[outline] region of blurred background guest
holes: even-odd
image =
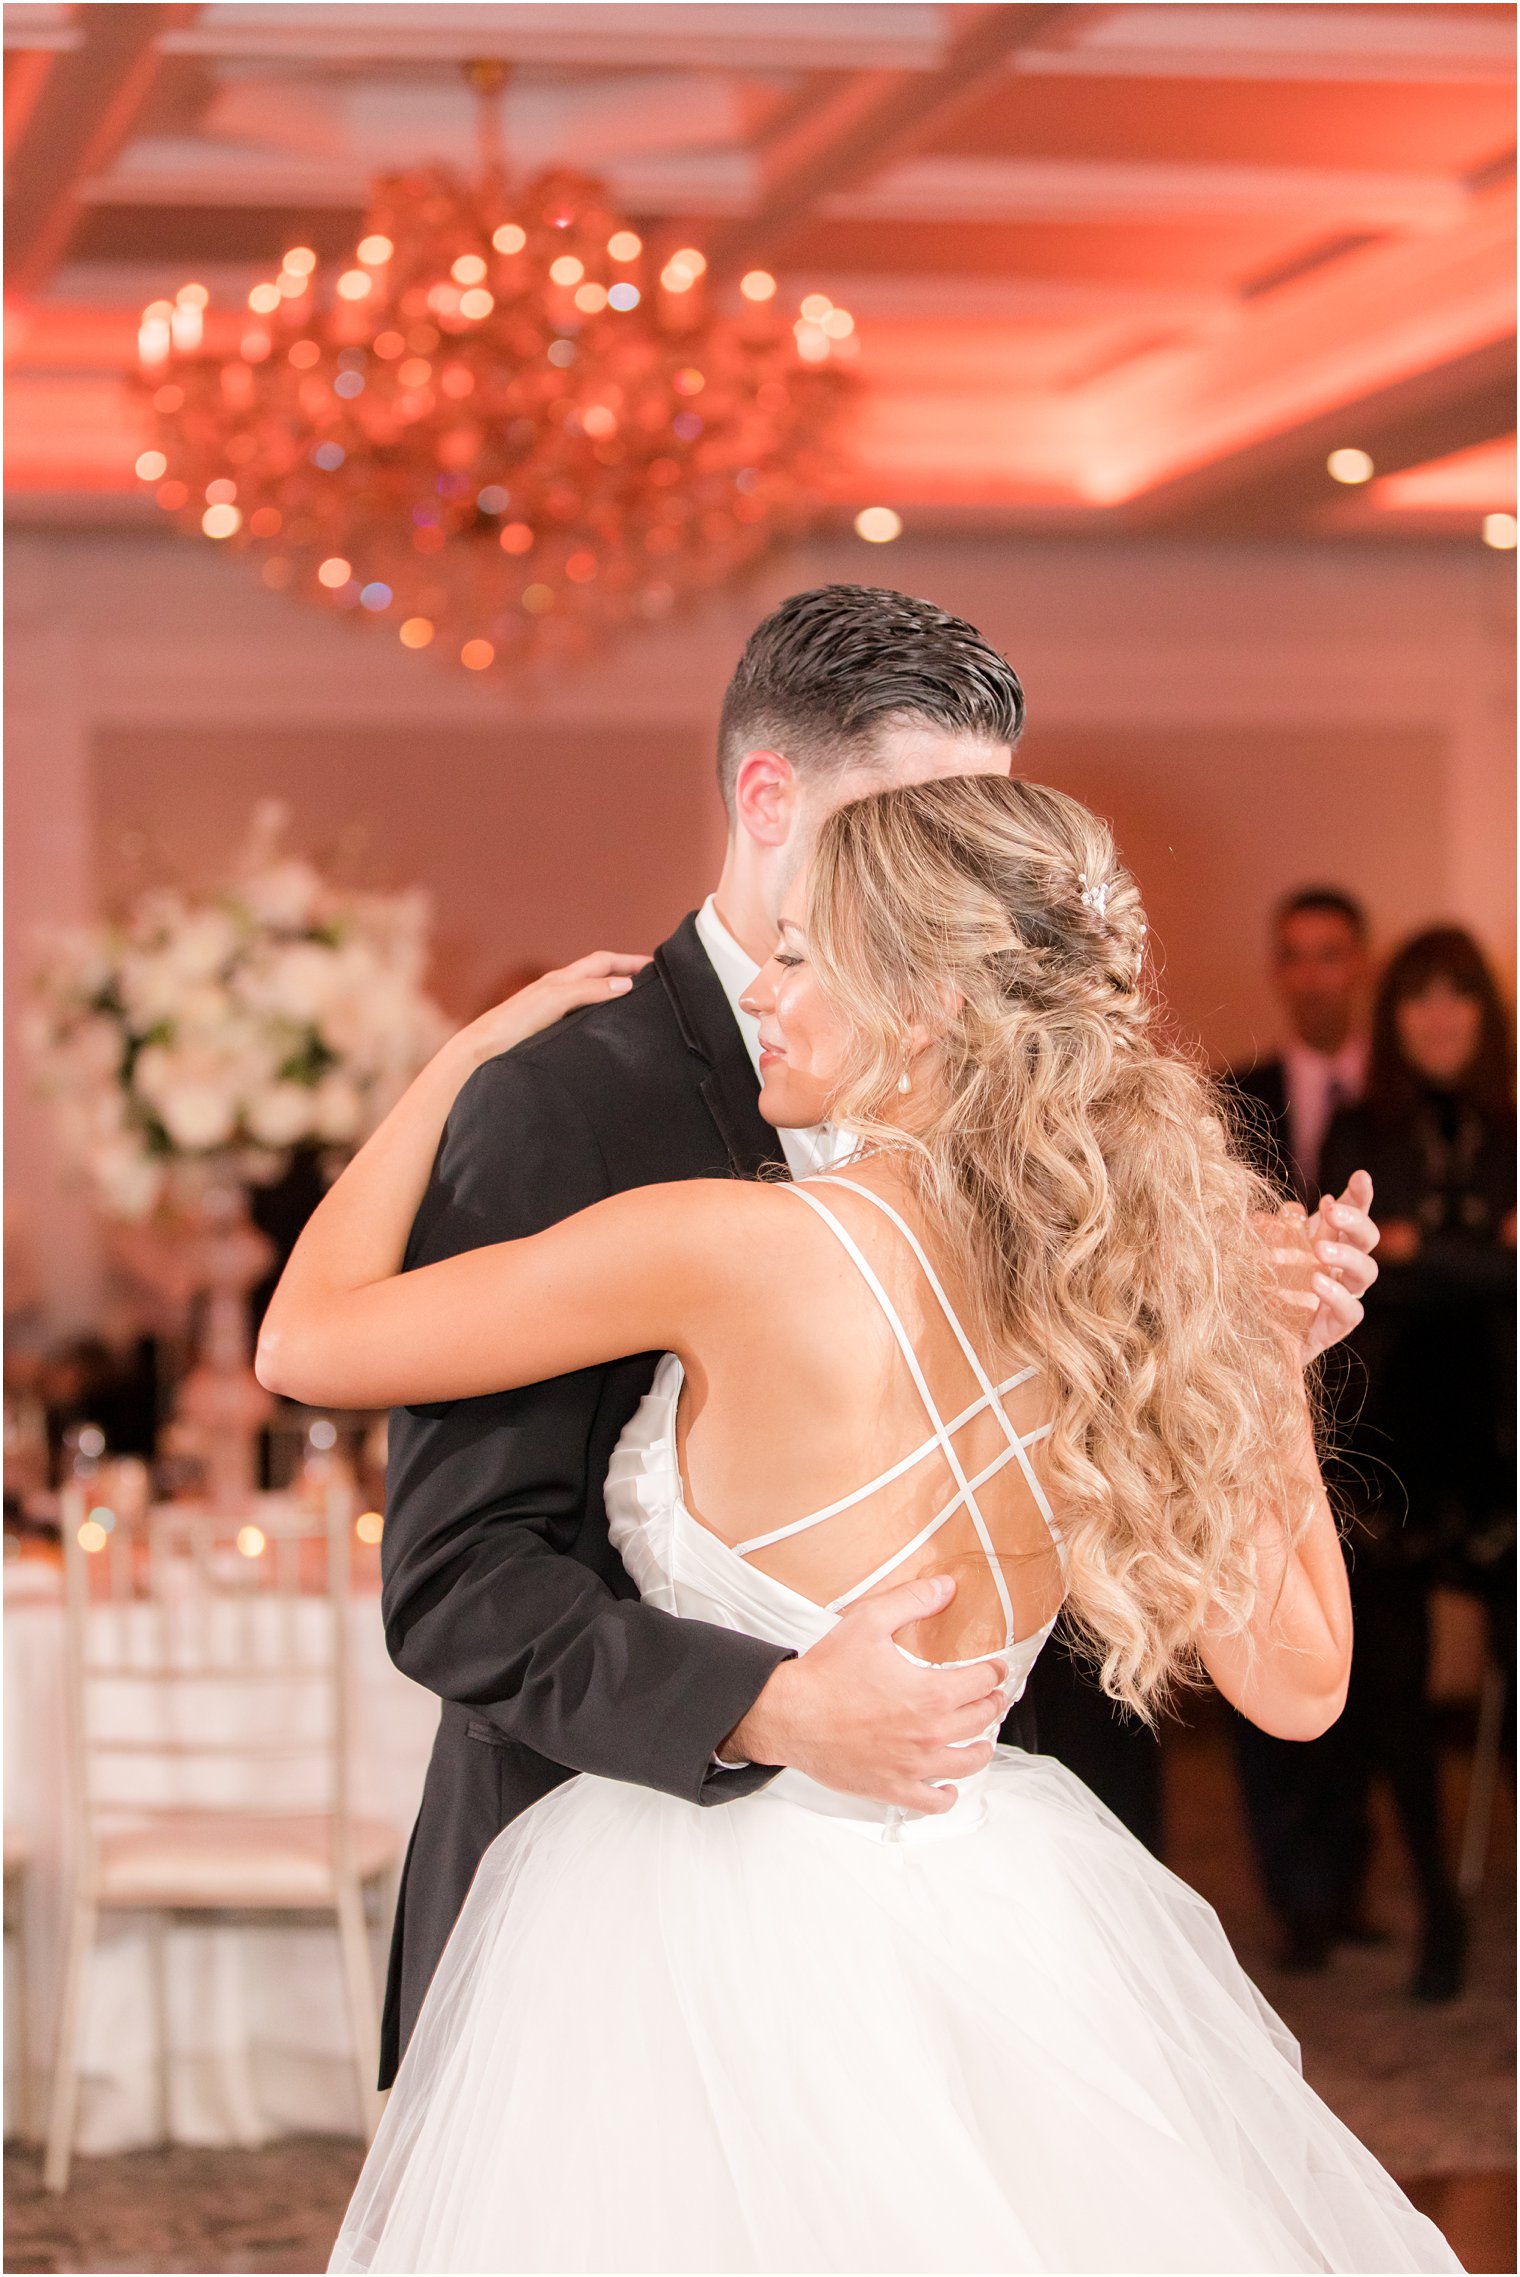
[[[1338,1107],[1360,1097],[1366,1069],[1367,1039],[1363,1025],[1369,925],[1360,902],[1337,886],[1309,886],[1295,890],[1279,902],[1273,914],[1271,972],[1287,1031],[1282,1049],[1273,1057],[1232,1073],[1231,1084],[1246,1106],[1249,1136],[1266,1172],[1312,1209],[1324,1181],[1320,1173],[1320,1151]]]
[[[1377,991],[1364,1099],[1337,1111],[1320,1155],[1322,1181],[1364,1164],[1376,1183],[1382,1274],[1345,1364],[1326,1371],[1330,1468],[1345,1517],[1358,1641],[1343,1718],[1322,1740],[1298,1749],[1237,1729],[1247,1799],[1267,1891],[1284,1926],[1287,1959],[1301,1967],[1322,1966],[1333,1942],[1376,1936],[1363,1903],[1372,1841],[1369,1796],[1377,1777],[1387,1778],[1419,1899],[1418,1951],[1409,1990],[1424,2001],[1450,2000],[1462,1989],[1465,1930],[1443,1838],[1437,1720],[1429,1695],[1432,1590],[1441,1582],[1479,1594],[1489,1612],[1491,1648],[1514,1694],[1514,1477],[1515,1119],[1506,1018],[1493,975],[1470,935],[1451,926],[1419,933],[1393,955]]]

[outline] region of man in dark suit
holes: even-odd
[[[381,2081],[388,2086],[481,1856],[504,1825],[576,1771],[620,1778],[710,1806],[742,1798],[788,1764],[836,1787],[884,1797],[904,1761],[934,1762],[940,1732],[924,1730],[923,1683],[863,1606],[805,1657],[641,1604],[608,1539],[602,1488],[616,1440],[652,1380],[652,1354],[491,1397],[394,1415],[382,1583],[387,1642],[399,1667],[441,1697],[441,1720],[402,1880],[383,2023]],[[1024,707],[1017,675],[968,625],[927,604],[874,588],[834,587],[792,597],[753,634],[725,699],[718,771],[731,826],[717,893],[675,931],[628,993],[578,1014],[477,1071],[455,1103],[410,1241],[409,1267],[532,1232],[631,1186],[702,1176],[754,1176],[778,1154],[778,1136],[758,1114],[757,1033],[737,1001],[773,947],[779,904],[824,813],[889,782],[1010,768]],[[783,1133],[779,1146],[799,1174],[827,1160],[828,1133]]]
[[[1360,1098],[1366,1068],[1368,1039],[1361,1023],[1368,976],[1368,922],[1360,903],[1338,886],[1310,886],[1291,893],[1278,904],[1272,921],[1272,974],[1286,1022],[1287,1038],[1279,1054],[1228,1074],[1227,1087],[1241,1108],[1241,1132],[1260,1170],[1287,1196],[1313,1211],[1319,1197],[1320,1154],[1337,1109]],[[1340,1891],[1360,1886],[1354,1849],[1360,1836],[1343,1798],[1344,1726],[1306,1747],[1275,1739],[1236,1714],[1231,1719],[1247,1816],[1266,1894],[1280,1925],[1283,1964],[1296,1969],[1322,1968],[1335,1941],[1367,1935],[1358,1907],[1342,1902]],[[1343,1354],[1334,1363],[1331,1382],[1338,1382],[1347,1363]]]
[[[1360,1097],[1366,1068],[1367,1038],[1361,1019],[1368,978],[1368,923],[1362,905],[1339,887],[1313,886],[1295,890],[1277,905],[1272,922],[1272,974],[1289,1033],[1279,1054],[1229,1074],[1229,1085],[1243,1105],[1245,1134],[1264,1173],[1312,1211],[1317,1201],[1320,1151],[1337,1108]]]

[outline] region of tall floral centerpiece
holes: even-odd
[[[371,1130],[446,1032],[446,1021],[423,989],[428,912],[425,895],[343,888],[285,847],[286,812],[273,802],[257,809],[247,843],[226,882],[201,896],[159,887],[142,893],[120,918],[51,938],[36,978],[27,1032],[39,1089],[50,1103],[62,1142],[107,1218],[151,1226],[180,1251],[181,1268],[206,1297],[198,1361],[181,1392],[180,1414],[199,1430],[218,1497],[235,1499],[252,1485],[254,1435],[264,1404],[249,1365],[246,1293],[264,1269],[269,1250],[248,1219],[248,1186],[280,1177],[297,1147],[315,1146],[339,1158]]]

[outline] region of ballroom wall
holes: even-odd
[[[1309,876],[1340,879],[1366,896],[1381,940],[1441,916],[1469,922],[1513,972],[1513,581],[1509,562],[1473,545],[1233,544],[908,538],[885,550],[842,538],[790,554],[681,625],[641,633],[605,658],[520,687],[472,680],[262,589],[246,564],[161,535],[31,528],[12,535],[8,557],[7,982],[7,1176],[42,1268],[53,1323],[90,1318],[100,1295],[97,1246],[82,1208],[63,1183],[17,1056],[15,1010],[37,924],[81,918],[125,876],[124,855],[195,878],[224,863],[256,798],[285,798],[303,843],[335,850],[370,879],[428,885],[436,899],[436,988],[453,1011],[473,1010],[502,974],[590,947],[652,944],[702,893],[716,870],[722,819],[710,778],[711,732],[723,686],[748,627],[783,593],[836,577],[888,582],[962,610],[1014,658],[1030,693],[1025,770],[1078,792],[1111,816],[1149,904],[1167,991],[1180,1020],[1216,1057],[1240,1056],[1273,1032],[1261,958],[1264,918],[1276,894]]]

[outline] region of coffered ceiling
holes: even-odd
[[[526,169],[557,161],[599,172],[647,236],[704,247],[717,291],[761,263],[798,293],[820,287],[858,318],[861,384],[837,506],[884,502],[922,520],[991,519],[1004,526],[1467,531],[1514,500],[1514,9],[1489,5],[1048,5],[794,4],[506,5],[99,4],[15,4],[5,10],[7,485],[33,512],[134,514],[138,416],[124,383],[143,302],[195,278],[231,307],[299,240],[335,256],[353,246],[371,177],[418,160],[471,161],[476,123],[463,66],[484,57],[512,65],[503,118],[510,157]],[[1349,445],[1369,452],[1378,474],[1353,492],[1328,478],[1327,452]]]

